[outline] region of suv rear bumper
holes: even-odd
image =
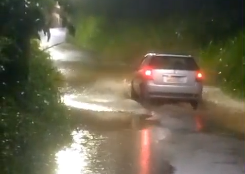
[[[148,82],[146,86],[147,90],[148,97],[151,98],[165,99],[184,100],[199,100],[202,98],[202,94],[203,86],[201,83],[196,83],[196,84],[192,86],[176,85],[157,85],[153,83],[149,82]]]

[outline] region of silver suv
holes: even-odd
[[[133,78],[131,82],[131,98],[135,100],[145,101],[149,101],[152,99],[165,99],[176,102],[180,101],[189,102],[193,108],[193,109],[197,109],[199,102],[202,98],[203,84],[203,76],[198,65],[193,57],[188,55],[159,54],[155,53],[147,53],[144,57],[140,64],[140,65],[134,73]]]

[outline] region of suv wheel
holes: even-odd
[[[138,98],[136,93],[133,87],[132,83],[131,82],[131,87],[130,96],[132,100],[137,100],[137,98]]]
[[[140,86],[140,94],[139,99],[140,97],[140,102],[144,105],[150,104],[150,100],[147,94],[147,92],[145,87],[142,83]]]
[[[191,101],[190,103],[193,109],[196,110],[198,109],[198,105],[199,105],[198,101]]]

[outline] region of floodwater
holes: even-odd
[[[57,165],[56,174],[225,174],[244,174],[244,141],[231,136],[224,135],[222,131],[218,131],[209,126],[202,118],[211,111],[207,112],[203,109],[196,111],[192,111],[190,106],[185,104],[151,106],[147,109],[142,106],[128,97],[129,89],[128,77],[130,77],[127,71],[121,71],[122,68],[118,65],[109,66],[107,65],[96,65],[96,60],[90,59],[89,54],[79,51],[69,44],[65,44],[49,49],[55,64],[65,77],[67,84],[64,90],[65,94],[63,98],[64,103],[75,110],[73,115],[76,120],[76,130],[72,131],[73,139],[73,144],[57,152]],[[151,116],[147,120],[143,120],[135,127],[131,125],[132,119],[144,115]],[[57,35],[52,42],[59,40],[61,36]],[[114,69],[118,66],[117,70]]]

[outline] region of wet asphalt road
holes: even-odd
[[[210,126],[202,119],[208,113],[204,110],[192,111],[190,106],[185,104],[177,105],[166,105],[152,106],[146,109],[136,102],[129,99],[128,94],[128,83],[124,80],[128,78],[128,74],[119,66],[109,66],[95,65],[88,55],[75,49],[70,45],[65,45],[57,47],[50,50],[52,56],[55,64],[65,76],[67,84],[65,90],[64,102],[75,110],[73,115],[76,119],[77,129],[72,132],[74,141],[71,147],[66,147],[57,153],[57,174],[244,174],[244,141],[233,137],[224,135],[219,131]],[[135,126],[132,126],[131,121],[133,117],[145,115],[144,114],[153,115],[146,121],[142,121]]]

